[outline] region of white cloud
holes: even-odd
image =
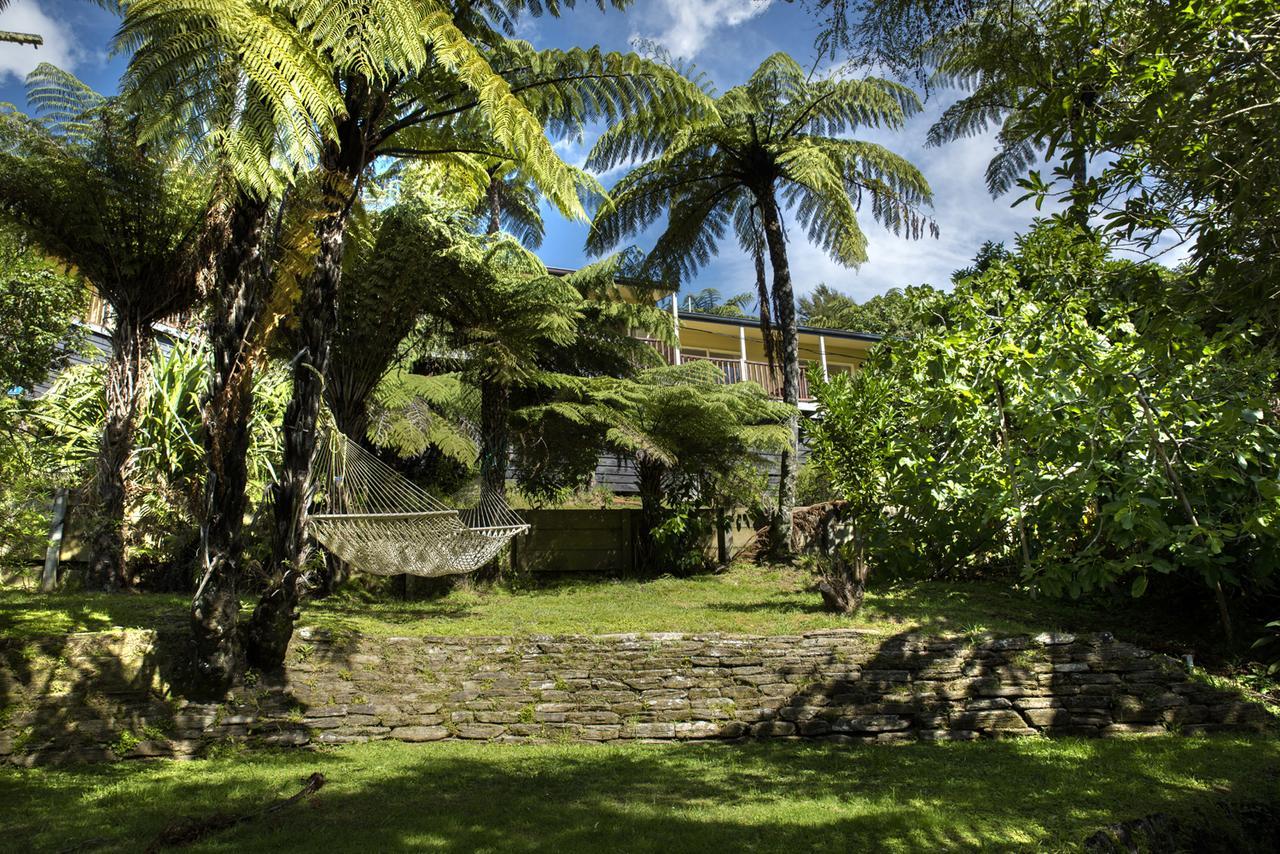
[[[589,148],[579,136],[575,135],[561,138],[552,142],[552,146],[561,159],[570,164],[579,168],[583,168]]]
[[[694,58],[713,34],[721,28],[738,26],[761,14],[769,8],[773,0],[657,0],[646,8],[645,24],[632,35],[653,40],[664,46],[675,57]]]
[[[0,16],[0,30],[37,34],[43,37],[45,43],[38,48],[27,45],[0,43],[0,77],[11,75],[21,80],[41,62],[47,62],[67,70],[73,69],[83,57],[83,52],[69,26],[48,16],[36,0],[22,0],[11,4]]]

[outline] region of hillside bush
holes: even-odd
[[[1273,595],[1280,516],[1280,439],[1276,427],[1280,359],[1259,331],[1244,323],[1221,325],[1204,320],[1184,297],[1182,277],[1156,265],[1115,260],[1105,245],[1066,228],[1042,226],[1018,242],[1016,253],[959,282],[952,295],[924,295],[915,309],[944,319],[941,328],[875,352],[861,375],[814,383],[826,415],[811,431],[816,459],[844,495],[863,495],[870,484],[877,492],[862,514],[876,571],[964,575],[1007,573],[1049,594],[1077,596],[1109,587],[1141,597],[1151,583],[1173,577],[1194,581],[1230,633],[1228,597],[1244,603],[1246,612]]]

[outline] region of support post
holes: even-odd
[[[671,310],[675,332],[674,359],[674,364],[678,365],[682,364],[680,344],[680,329],[678,299],[678,292],[673,292],[671,298]]]
[[[740,374],[739,381],[745,381],[748,379],[747,372],[747,351],[745,330],[745,326],[739,326],[740,360]]]
[[[827,357],[825,343],[825,336],[819,335],[819,345],[822,371],[824,381],[829,379]]]
[[[718,565],[722,567],[727,567],[729,562],[728,535],[727,528],[728,524],[725,511],[723,507],[718,506],[715,510],[716,541]]]
[[[41,582],[41,592],[52,592],[56,585],[63,538],[67,505],[67,490],[63,488],[58,488],[55,493],[52,517],[47,548]]]

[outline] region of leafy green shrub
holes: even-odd
[[[122,757],[128,754],[141,743],[142,739],[136,734],[129,730],[123,730],[109,748],[118,756]]]
[[[29,566],[40,560],[45,552],[53,496],[56,489],[68,485],[67,479],[37,464],[40,449],[29,429],[29,423],[23,416],[24,404],[12,397],[0,397],[0,567],[10,571]]]
[[[1158,266],[1114,261],[1103,246],[1070,231],[1042,226],[1019,242],[1018,252],[959,282],[953,295],[924,298],[916,310],[942,318],[941,328],[876,351],[858,378],[838,377],[815,386],[827,414],[812,430],[816,458],[846,497],[876,487],[876,535],[868,541],[876,565],[896,571],[1015,572],[1047,593],[1077,595],[1118,586],[1140,597],[1152,580],[1175,575],[1198,583],[1207,600],[1267,593],[1280,553],[1280,440],[1273,403],[1280,370],[1276,350],[1247,325],[1223,325],[1190,309],[1179,277]]]
[[[71,322],[83,309],[86,289],[77,277],[65,275],[26,245],[21,235],[7,227],[0,229],[0,347],[0,565],[22,565],[43,554],[53,491],[63,483],[37,463],[39,448],[30,431],[29,401],[19,395],[43,381],[62,354],[78,348],[80,336]]]
[[[796,498],[796,506],[806,506],[830,501],[839,497],[827,471],[812,460],[808,460],[800,468],[797,473]]]
[[[154,585],[186,587],[198,543],[198,529],[205,473],[204,433],[201,415],[202,397],[208,385],[209,355],[205,347],[176,341],[168,352],[158,349],[152,358],[150,391],[138,418],[136,445],[138,451],[130,465],[131,491],[127,548],[133,569],[150,578]],[[103,365],[85,364],[66,369],[56,380],[49,392],[32,407],[31,418],[41,429],[42,469],[78,473],[80,480],[87,480],[97,454],[98,438],[104,418]],[[278,425],[288,388],[282,371],[267,371],[258,381],[249,455],[250,505],[254,513],[259,507],[278,452]],[[253,535],[265,533],[260,526],[250,526],[246,538],[250,558],[265,550],[265,543]],[[76,509],[82,526],[94,507],[86,505]]]

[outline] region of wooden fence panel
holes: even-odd
[[[634,565],[634,510],[566,510],[521,510],[521,515],[531,526],[529,532],[517,538],[513,545],[513,561],[517,570],[533,572],[630,572]]]
[[[592,509],[521,510],[521,515],[531,526],[529,532],[515,539],[512,554],[513,567],[519,572],[595,572],[615,574],[629,574],[634,570],[640,510],[634,509],[591,510]],[[736,513],[726,540],[730,560],[754,540],[756,532]],[[713,531],[701,546],[710,560],[717,560],[717,539]]]

